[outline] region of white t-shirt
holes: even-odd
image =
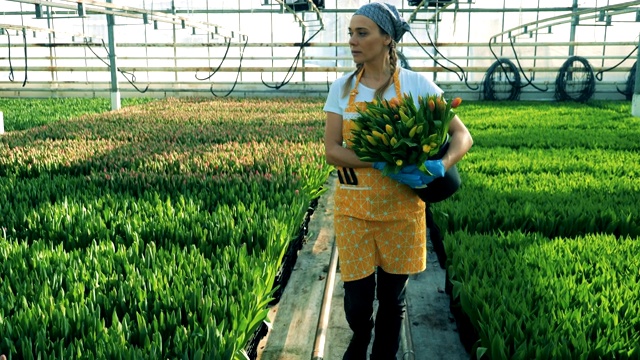
[[[442,95],[443,91],[434,82],[428,79],[421,74],[404,68],[400,68],[399,75],[399,79],[402,93],[411,93],[414,99],[415,105],[418,106],[418,96],[426,96],[434,94]],[[344,116],[345,109],[347,108],[349,100],[349,94],[343,97],[343,86],[351,74],[351,72],[335,80],[331,86],[323,110],[326,112],[332,112]],[[358,93],[355,98],[355,102],[370,101],[374,100],[375,89],[372,89],[360,83],[358,87]],[[395,87],[392,83],[384,93],[384,99],[393,99],[396,95]],[[351,83],[351,88],[353,88],[355,81],[355,76]]]

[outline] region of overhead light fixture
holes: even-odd
[[[451,3],[455,1],[456,0],[428,0],[430,1],[425,1],[425,2],[424,6],[429,7],[442,7]],[[408,0],[409,5],[412,6],[418,6],[424,1],[420,0]]]
[[[310,11],[312,8],[309,0],[285,0],[285,4],[292,8],[295,12],[297,12]],[[324,9],[324,0],[312,0],[313,4],[319,9]]]

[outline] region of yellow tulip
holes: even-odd
[[[387,124],[386,123],[385,129],[388,135],[392,136],[394,131],[393,132],[393,127],[391,125]]]

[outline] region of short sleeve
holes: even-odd
[[[343,79],[338,79],[334,81],[330,87],[326,101],[323,110],[326,112],[332,112],[337,114],[342,115],[344,110],[340,107],[340,101],[342,89],[342,85],[345,81],[340,81]]]
[[[442,89],[431,80],[427,78],[422,74],[417,74],[419,75],[420,87],[422,89],[427,89],[426,93],[430,94],[434,94],[441,95],[445,92]]]
[[[422,74],[410,70],[402,69],[401,72],[401,85],[403,94],[407,92],[411,93],[414,99],[414,104],[418,107],[419,105],[418,100],[419,96],[439,95],[443,94],[443,90],[432,81]]]

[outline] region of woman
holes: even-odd
[[[416,174],[417,170],[382,176],[383,163],[362,162],[350,148],[351,119],[358,116],[356,109],[378,96],[388,99],[400,98],[403,93],[412,93],[415,100],[420,95],[442,93],[441,89],[421,74],[397,66],[396,44],[410,28],[393,5],[382,3],[370,3],[359,8],[352,17],[349,27],[349,43],[356,68],[355,72],[337,79],[331,86],[324,109],[327,115],[325,131],[325,150],[327,162],[337,167],[339,182],[335,195],[334,224],[337,245],[340,256],[340,269],[345,291],[344,306],[345,314],[353,335],[343,359],[366,359],[373,329],[375,334],[372,350],[371,359],[395,359],[399,346],[401,325],[406,310],[405,291],[409,275],[423,271],[426,267],[426,246],[425,205],[411,188],[426,185],[459,161],[472,145],[472,139],[466,127],[457,116],[452,120],[449,132],[451,136],[449,149],[442,159],[424,163],[434,176]],[[372,306],[377,292],[378,308],[374,324]]]

